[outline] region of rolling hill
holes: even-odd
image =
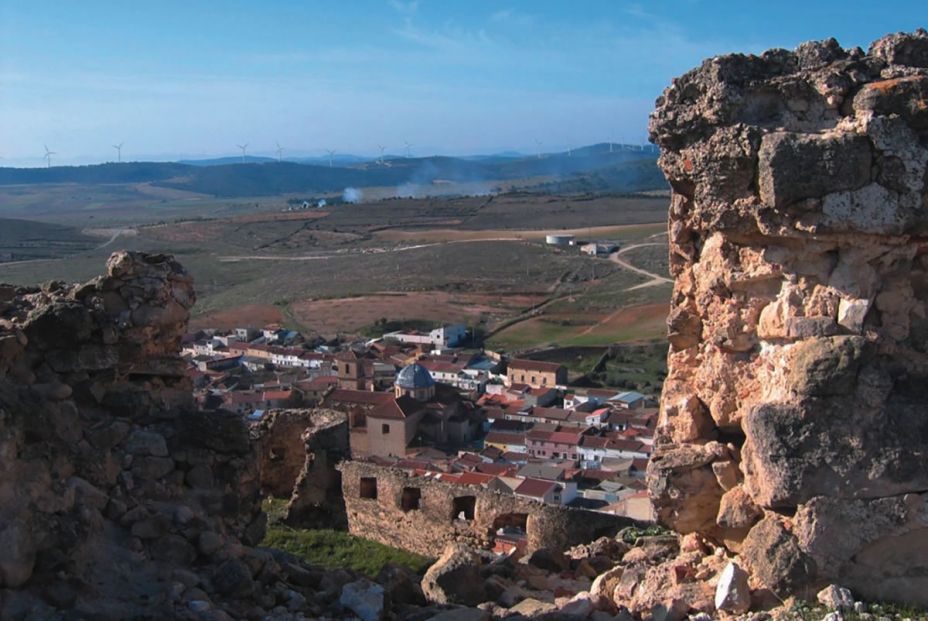
[[[91,166],[22,169],[0,168],[0,185],[27,184],[101,183],[144,183],[219,197],[266,196],[302,192],[338,192],[348,187],[428,186],[437,182],[488,183],[526,179],[533,185],[566,181],[598,191],[627,192],[662,188],[666,186],[656,167],[656,151],[625,148],[612,149],[606,144],[597,144],[564,153],[512,157],[492,156],[481,159],[439,156],[362,161],[333,166],[270,160],[250,156],[243,164],[235,158],[222,158],[210,164],[203,161],[167,163],[151,162],[110,163]],[[584,175],[594,177],[587,183],[583,182]]]

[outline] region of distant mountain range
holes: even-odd
[[[527,185],[548,184],[553,191],[559,184],[596,191],[629,192],[665,188],[666,184],[656,165],[657,149],[602,143],[564,152],[534,155],[508,153],[464,158],[440,156],[413,158],[386,155],[383,160],[346,155],[334,155],[330,167],[328,157],[294,161],[252,156],[223,158],[164,163],[158,162],[133,162],[45,168],[0,168],[0,185],[23,184],[98,183],[144,183],[222,197],[277,195],[286,193],[337,192],[347,187],[404,186],[426,187],[446,182],[467,183],[481,182],[490,183],[525,179]]]

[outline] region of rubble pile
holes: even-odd
[[[811,598],[828,583],[840,583],[864,598],[927,605],[928,596],[928,243],[928,31],[884,36],[864,50],[842,48],[833,40],[805,43],[793,51],[774,49],[757,56],[732,55],[713,58],[678,79],[660,96],[650,122],[651,139],[661,147],[660,165],[673,189],[669,221],[670,267],[675,283],[668,325],[671,349],[655,452],[648,470],[649,489],[661,522],[682,533],[697,533],[738,555],[756,600],[762,592],[781,599],[796,594]]]

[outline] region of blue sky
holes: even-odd
[[[271,155],[278,140],[288,155],[314,155],[329,147],[343,153],[376,154],[378,143],[399,154],[409,140],[414,154],[461,154],[507,150],[534,151],[539,140],[546,151],[604,141],[641,143],[646,139],[646,118],[656,97],[672,78],[698,64],[706,56],[735,51],[751,52],[834,36],[845,46],[863,46],[884,33],[928,26],[925,2],[777,1],[710,2],[697,0],[626,2],[619,0],[550,1],[460,0],[253,1],[197,0],[47,2],[0,0],[0,165],[38,165],[45,145],[57,152],[56,163],[84,163],[114,159],[113,143],[124,142],[123,159],[165,159],[236,154],[235,144],[249,143],[249,153]]]

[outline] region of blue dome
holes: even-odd
[[[402,388],[407,389],[420,389],[432,387],[435,383],[429,371],[418,363],[414,363],[405,367],[398,373],[395,383]]]

